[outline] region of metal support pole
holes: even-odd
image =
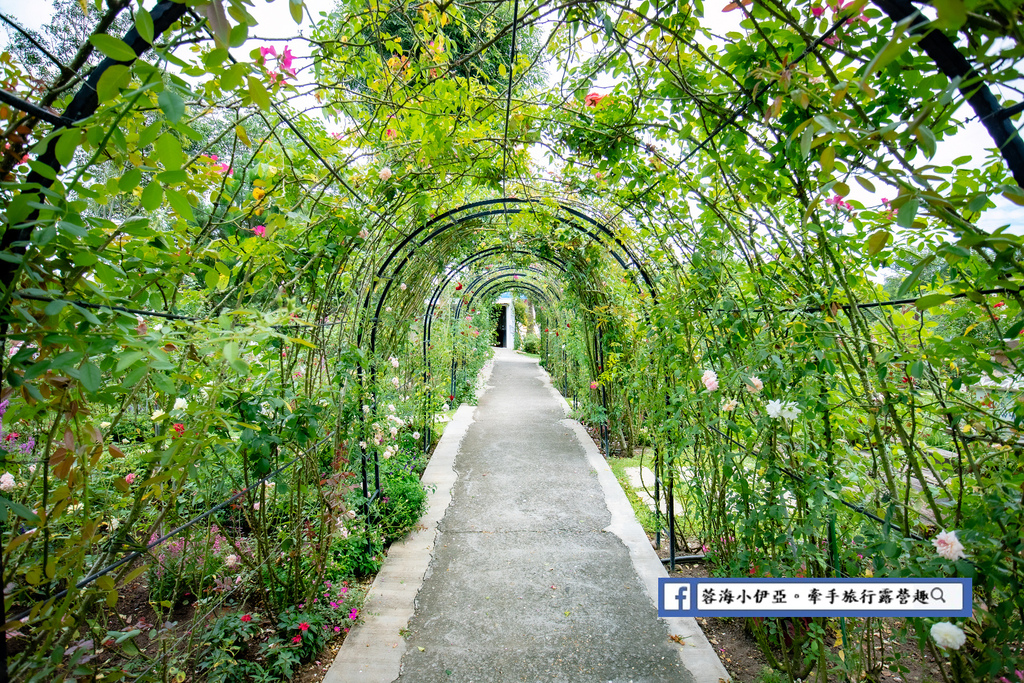
[[[675,540],[675,523],[674,500],[674,472],[669,468],[668,473],[667,509],[669,520],[669,539],[670,571],[675,571],[675,557],[676,553]]]

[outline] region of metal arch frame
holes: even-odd
[[[422,338],[423,380],[426,387],[423,409],[424,423],[422,446],[426,453],[431,441],[433,414],[432,394],[428,380],[432,372],[429,357],[429,350],[435,309],[445,289],[458,275],[463,268],[493,255],[514,253],[538,258],[567,273],[568,267],[556,259],[524,250],[515,249],[509,250],[503,247],[492,247],[473,254],[466,258],[450,271],[446,275],[443,281],[435,286],[424,316],[424,328]],[[539,270],[533,270],[533,266],[522,269],[517,266],[504,266],[496,271],[491,271],[481,275],[467,285],[466,294],[470,293],[482,279],[497,272],[504,273],[509,270],[527,270],[534,275],[548,275]],[[453,354],[450,375],[450,395],[454,395],[457,371],[456,360]],[[461,315],[462,299],[453,318],[457,320]]]
[[[509,249],[499,246],[485,249],[470,255],[458,264],[448,273],[443,281],[435,287],[428,304],[425,319],[424,344],[429,343],[432,325],[432,313],[445,289],[458,274],[464,268],[492,255],[521,255],[530,256],[548,263],[565,273],[568,273],[568,266],[566,262],[555,257],[548,256],[524,249]]]
[[[369,361],[370,385],[374,385],[377,373],[375,354],[378,328],[382,309],[394,284],[404,269],[415,256],[417,248],[425,246],[437,236],[452,228],[473,219],[496,215],[516,215],[525,211],[520,205],[509,208],[508,204],[518,205],[529,204],[531,213],[536,213],[532,206],[539,201],[505,197],[466,204],[437,216],[414,230],[395,246],[378,268],[367,289],[362,306],[362,321],[357,331],[356,344],[360,349],[363,345],[366,318],[375,294],[378,298],[370,319]],[[604,247],[625,272],[630,274],[633,284],[642,294],[643,290],[632,270],[613,245],[618,245],[627,256],[646,285],[653,300],[658,301],[657,290],[650,275],[630,248],[605,225],[572,207],[556,202],[557,206],[572,216],[592,226],[596,232],[572,220],[554,216],[555,220],[578,231]],[[363,491],[365,502],[364,507],[369,520],[372,502],[380,496],[379,459],[377,449],[372,449],[375,491],[371,497],[369,490],[369,454],[362,452]],[[503,208],[493,211],[476,211],[433,229],[423,239],[419,239],[387,277],[391,264],[420,235],[434,226],[464,211],[499,205]],[[363,364],[359,364],[357,371],[361,388],[365,388],[365,376]],[[372,410],[376,415],[377,400],[371,400]],[[378,293],[378,283],[385,280],[383,290]],[[362,414],[361,418],[364,426],[368,417]],[[609,244],[603,237],[610,238],[613,244]]]
[[[379,297],[371,320],[370,345],[371,355],[376,349],[376,325],[385,301],[394,282],[414,256],[417,247],[423,247],[439,235],[451,228],[476,218],[498,215],[516,215],[526,210],[517,206],[509,208],[507,204],[537,204],[540,200],[505,197],[466,204],[439,215],[417,228],[396,245],[378,268],[364,298],[363,311],[370,309],[372,297],[376,293],[378,280],[387,280]],[[646,285],[648,292],[656,302],[658,296],[653,279],[630,248],[605,225],[576,209],[557,202],[559,208],[596,228],[595,232],[572,220],[554,216],[555,220],[577,230],[603,246],[627,273],[634,275],[634,285],[641,289],[630,266],[605,238],[609,239],[624,252]],[[422,239],[417,240],[418,236],[437,224],[467,210],[500,205],[501,210],[479,211],[460,217],[432,230]],[[386,275],[392,263],[404,249],[415,241],[415,245],[410,253],[405,255],[394,269],[390,277]],[[357,334],[357,346],[362,346],[364,330],[361,326]],[[530,213],[537,213],[531,207]]]
[[[518,277],[539,276],[546,276],[546,274],[534,271],[518,272],[516,268],[505,268],[500,271],[493,271],[480,277],[466,289],[467,299],[460,300],[456,308],[455,316],[460,316],[463,305],[466,301],[470,301],[481,296],[490,289],[498,285],[507,286],[504,281],[512,277],[514,285],[520,282],[514,278]],[[527,280],[523,283],[539,288],[539,286]],[[490,278],[482,282],[486,278]]]

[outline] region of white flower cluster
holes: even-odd
[[[779,419],[779,418],[792,420],[797,418],[801,411],[795,402],[789,401],[772,400],[767,404],[766,409],[769,416],[774,419]]]

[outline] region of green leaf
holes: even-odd
[[[105,55],[119,61],[128,62],[135,60],[137,56],[133,49],[127,44],[118,38],[105,34],[94,34],[89,37],[89,42],[101,52]]]
[[[1019,206],[1024,206],[1024,189],[1017,186],[1009,185],[1004,185],[1003,188],[1004,192],[1002,193],[1004,197]]]
[[[925,34],[914,35],[904,40],[900,40],[909,25],[900,22],[888,43],[872,59],[863,71],[860,84],[862,89],[866,89],[867,82],[874,73],[879,71],[906,52],[911,47],[921,40]]]
[[[165,132],[156,140],[155,149],[157,156],[166,169],[171,170],[176,170],[181,168],[183,157],[181,144],[175,136],[169,132]]]
[[[303,0],[289,0],[289,10],[292,17],[296,24],[301,24],[303,19]]]
[[[951,299],[951,295],[944,294],[932,293],[920,297],[915,303],[916,308],[921,311],[940,305]]]
[[[910,373],[912,378],[919,379],[923,376],[925,365],[923,361],[919,360],[911,364]]]
[[[82,385],[88,393],[96,393],[99,389],[101,385],[101,374],[99,368],[91,362],[85,362],[79,370],[79,378]]]
[[[135,168],[125,173],[119,180],[117,185],[122,192],[129,192],[140,185],[142,178],[142,170]]]
[[[800,146],[801,156],[806,159],[809,155],[812,147],[813,139],[813,128],[809,126],[804,128],[801,134],[800,141]]]
[[[159,94],[157,99],[160,107],[169,121],[176,123],[181,119],[185,111],[185,107],[184,100],[174,91],[166,89]]]
[[[178,170],[172,170],[161,172],[156,176],[156,180],[167,185],[175,185],[183,183],[188,180],[188,173],[184,170],[180,169]]]
[[[270,110],[270,100],[268,92],[260,81],[253,76],[249,76],[247,81],[249,93],[253,101],[258,107],[264,111]]]
[[[933,132],[926,126],[920,125],[915,132],[915,137],[929,159],[935,156],[937,149],[937,141]]]
[[[967,209],[972,212],[980,212],[985,207],[988,202],[988,195],[980,194],[973,197],[968,204]]]
[[[916,199],[910,199],[901,206],[897,215],[897,224],[901,227],[911,229],[919,207],[919,201]]]
[[[873,193],[875,192],[875,187],[870,181],[863,177],[859,176],[855,176],[855,180],[867,191]]]
[[[44,315],[50,316],[58,314],[67,304],[67,302],[63,300],[55,300],[48,303],[44,310]]]
[[[873,256],[882,251],[891,238],[891,234],[885,230],[879,230],[872,234],[868,239],[867,243],[869,255]]]
[[[140,351],[131,351],[133,352],[128,352],[121,355],[115,369],[115,373],[120,373],[126,368],[130,366],[140,359],[144,357],[145,353]]]
[[[60,135],[55,147],[55,151],[57,158],[61,165],[65,167],[69,165],[73,158],[75,152],[81,144],[82,140],[82,134],[81,130],[72,128],[67,130]]]
[[[179,216],[187,220],[195,220],[192,208],[186,196],[179,192],[166,188],[165,195],[169,205]]]
[[[1024,317],[1023,317],[1006,331],[1005,334],[1006,338],[1015,338],[1020,335],[1023,330],[1024,332]]]
[[[131,71],[130,67],[119,64],[115,64],[107,69],[101,76],[96,86],[97,96],[100,103],[106,102],[118,95],[121,88],[127,87],[130,83]]]
[[[99,260],[96,253],[89,251],[75,253],[72,257],[72,261],[76,266],[83,267],[87,267],[95,264]]]
[[[935,258],[934,253],[922,259],[902,283],[896,295],[897,299],[905,297],[908,292],[914,287],[924,270]]]
[[[845,183],[841,182],[837,182],[832,186],[835,193],[842,197],[848,196],[850,192],[850,187]]]
[[[229,37],[229,45],[234,48],[241,47],[248,39],[248,26],[244,23],[239,23],[231,29]]]
[[[967,20],[967,13],[964,0],[935,0],[933,3],[938,13],[938,18],[935,23],[937,27],[946,29],[955,30],[959,29]]]
[[[835,148],[831,146],[827,146],[820,154],[819,162],[823,171],[830,174],[834,167],[835,153]]]
[[[146,42],[152,45],[155,39],[155,30],[153,21],[150,13],[143,8],[136,9],[135,20],[135,26],[138,33]]]
[[[38,522],[40,518],[24,505],[0,496],[0,522],[6,522],[8,518],[8,510],[20,517],[29,521]]]
[[[153,211],[159,207],[163,200],[163,187],[157,182],[152,182],[143,189],[141,197],[141,206],[148,211]]]

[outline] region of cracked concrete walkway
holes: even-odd
[[[728,676],[696,624],[660,621],[650,594],[662,567],[610,471],[577,423],[564,419],[566,407],[534,360],[498,349],[489,386],[457,451],[452,501],[431,540],[433,552],[415,600],[415,609],[401,643],[389,633],[365,645],[400,664],[399,681],[406,683],[448,681],[715,682]],[[331,671],[326,680],[394,680],[385,670],[372,675],[370,654],[354,630]],[[368,660],[356,677],[355,663],[343,660],[347,648]],[[670,632],[684,635],[685,647],[670,640]]]

